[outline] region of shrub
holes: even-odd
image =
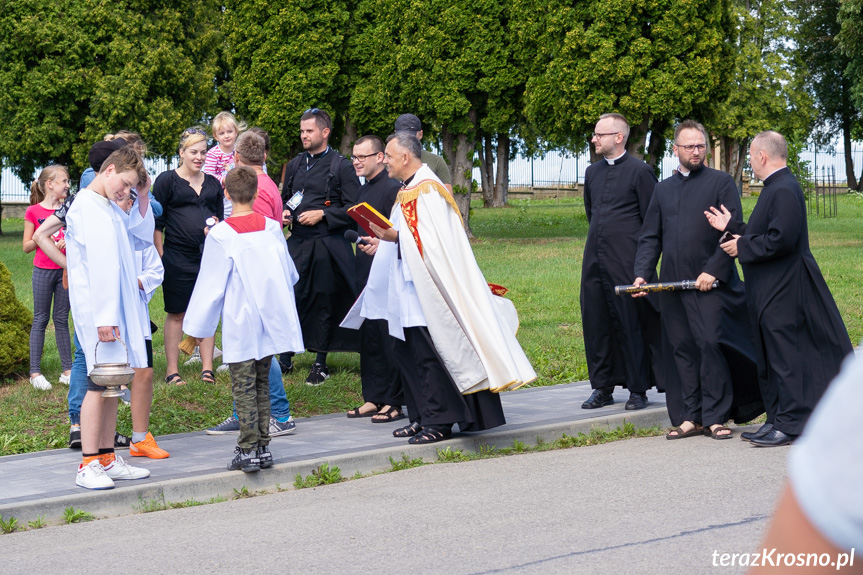
[[[4,264],[0,262],[0,380],[14,374],[23,373],[29,364],[29,333],[32,322],[32,312],[17,299],[9,270]]]

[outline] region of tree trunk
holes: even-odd
[[[492,207],[503,207],[507,204],[508,198],[508,169],[510,149],[510,142],[508,134],[504,133],[497,133],[497,160],[496,181],[495,181]]]
[[[493,168],[492,138],[490,134],[486,134],[479,139],[479,150],[480,162],[481,182],[483,201],[484,207],[491,207],[493,200],[494,189]]]
[[[852,190],[858,191],[859,187],[859,183],[856,178],[855,173],[852,153],[851,140],[851,123],[849,119],[843,118],[842,122],[843,130],[843,142],[845,161],[846,178],[848,188]]]
[[[352,121],[349,116],[346,116],[345,121],[345,132],[341,140],[339,151],[343,156],[348,157],[351,153],[353,144],[358,138],[356,126]]]
[[[645,146],[646,138],[649,128],[649,119],[645,118],[640,124],[631,126],[630,130],[630,134],[626,144],[626,151],[631,155],[639,159],[643,159],[645,151]]]
[[[456,134],[451,133],[445,124],[441,131],[445,155],[451,166],[453,183],[453,197],[459,209],[464,225],[465,232],[469,239],[473,237],[469,224],[469,219],[472,160],[472,152],[475,146],[473,141],[469,140],[468,135],[464,133]]]
[[[661,160],[665,152],[666,146],[666,141],[664,134],[668,124],[665,120],[660,120],[656,119],[651,123],[650,134],[650,140],[647,151],[647,156],[644,160],[648,164],[655,169],[658,164]]]

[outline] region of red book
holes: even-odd
[[[366,231],[368,236],[377,237],[372,231],[369,224],[372,223],[384,229],[391,228],[393,224],[383,215],[367,203],[363,202],[352,207],[347,210],[348,215],[353,219]]]

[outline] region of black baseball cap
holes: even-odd
[[[402,114],[397,119],[395,123],[394,132],[405,131],[417,132],[422,130],[422,124],[418,117],[412,114]]]
[[[100,141],[93,145],[90,150],[88,156],[88,160],[91,167],[98,173],[101,169],[103,163],[113,152],[127,145],[127,141],[122,138],[115,138],[112,140],[104,141]]]

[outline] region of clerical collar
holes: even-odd
[[[414,173],[403,182],[403,187],[407,187],[414,178],[416,174],[417,173]]]
[[[689,177],[690,173],[691,174],[690,170],[685,169],[682,165],[678,165],[678,171],[682,177]]]
[[[317,154],[312,154],[308,152],[306,152],[306,159],[307,163],[311,160],[317,160],[321,158],[327,154],[330,150],[331,149],[328,145],[324,151]]]
[[[611,159],[605,158],[606,162],[610,165],[615,165],[615,162],[619,161],[626,154],[625,150],[623,153],[615,158]]]
[[[784,169],[787,169],[787,165],[777,169],[772,172],[762,180],[762,182],[766,182],[767,178],[768,179],[780,171]]]

